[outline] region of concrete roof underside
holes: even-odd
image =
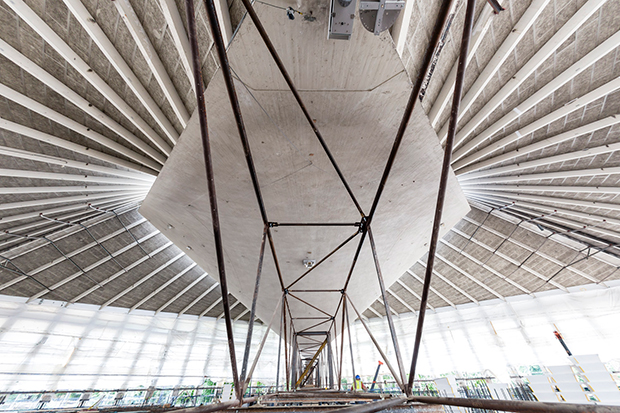
[[[218,317],[223,313],[217,283],[137,211],[196,108],[188,63],[184,1],[165,0],[1,0],[0,5],[0,247],[0,294],[155,311]],[[440,242],[428,307],[432,309],[594,283],[605,287],[605,282],[620,279],[620,213],[618,181],[620,177],[620,0],[503,0],[504,12],[494,15],[484,0],[478,3],[452,167],[472,209]],[[460,1],[420,105],[441,142],[445,139],[457,55],[464,15],[464,1]],[[415,79],[439,9],[437,0],[412,0],[390,33],[410,79]],[[388,288],[390,305],[396,314],[419,310],[426,257],[422,257]],[[196,1],[196,17],[205,84],[211,82],[218,69],[203,4]],[[238,27],[245,13],[239,0],[224,5],[231,28]],[[248,320],[249,310],[231,295],[233,319]],[[362,313],[368,318],[386,315],[379,298]],[[281,14],[282,24],[308,25],[301,17],[289,22],[284,11],[274,7],[272,13]]]

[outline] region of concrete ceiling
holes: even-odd
[[[195,106],[187,62],[184,2],[168,0],[1,0],[0,5],[0,230],[9,232],[0,236],[0,293],[43,299],[218,317],[222,312],[217,284],[181,250],[136,211],[188,123]],[[620,0],[505,0],[503,13],[494,16],[484,0],[479,3],[452,168],[473,210],[441,240],[429,308],[439,308],[544,291],[618,279],[620,224],[617,182],[620,177],[620,53]],[[441,144],[445,135],[453,74],[464,11],[462,5],[457,9],[421,104]],[[435,0],[411,0],[391,34],[408,76],[415,79],[438,9]],[[396,313],[418,311],[425,257],[421,258],[390,287],[390,304]],[[202,6],[198,6],[197,19],[205,81],[209,83],[218,70]],[[232,29],[237,27],[245,13],[237,0],[224,5]],[[270,7],[274,21],[297,28],[309,23],[300,17],[290,22],[281,9]],[[232,296],[234,318],[247,319],[247,308]],[[363,314],[368,317],[383,316],[383,306],[376,300]]]

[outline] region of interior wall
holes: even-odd
[[[511,297],[506,301],[494,300],[460,306],[427,311],[417,373],[432,377],[451,372],[470,373],[484,373],[487,369],[497,377],[507,380],[512,367],[535,365],[569,365],[567,355],[552,332],[558,328],[573,355],[598,354],[603,362],[620,366],[620,309],[620,282],[608,282],[609,288],[593,285],[569,288],[570,294],[559,290],[537,293],[535,298],[528,295]],[[380,357],[362,325],[358,320],[354,325],[353,335],[356,373],[368,376],[373,375]],[[410,313],[393,318],[408,373],[415,336],[417,317]],[[372,318],[368,323],[373,334],[388,353],[391,361],[396,364],[386,319]],[[350,358],[345,354],[345,370],[350,374]],[[386,367],[382,367],[382,373],[389,374]]]
[[[14,390],[119,389],[154,386],[201,385],[207,376],[215,381],[225,377],[231,377],[227,342],[224,321],[209,317],[184,316],[178,317],[174,314],[135,311],[130,314],[124,309],[110,307],[100,311],[98,306],[76,304],[64,308],[60,303],[48,301],[25,303],[25,299],[0,295],[0,391]],[[275,378],[278,343],[276,334],[270,333],[253,378],[272,382]],[[238,363],[241,363],[248,324],[242,321],[236,321],[234,327]],[[250,362],[267,326],[255,324]]]

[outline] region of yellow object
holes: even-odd
[[[363,389],[362,381],[358,379],[356,379],[355,382],[355,390],[358,391],[362,391]]]

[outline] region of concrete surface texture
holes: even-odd
[[[38,299],[218,318],[222,313],[218,286],[207,264],[196,265],[185,242],[170,243],[167,227],[155,227],[136,211],[162,168],[166,176],[168,156],[183,148],[185,129],[196,102],[186,65],[184,1],[127,0],[137,19],[128,21],[115,3],[102,0],[9,0],[0,2],[0,230],[10,232],[0,235],[0,293]],[[618,279],[619,205],[617,200],[620,94],[618,40],[620,0],[546,0],[502,1],[505,10],[496,16],[483,0],[477,1],[475,29],[467,72],[452,169],[472,210],[445,235],[440,243],[428,308],[449,308],[549,290],[568,292],[584,284],[606,289],[606,282]],[[365,42],[374,46],[360,49],[359,41],[369,35],[357,25],[353,40],[332,46],[351,53],[353,59],[309,74],[293,73],[320,128],[333,128],[330,144],[361,200],[371,194],[393,132],[368,154],[360,153],[371,146],[354,145],[355,156],[345,156],[349,144],[339,140],[345,128],[359,130],[374,116],[384,120],[358,135],[365,140],[381,128],[390,129],[397,121],[406,77],[415,78],[438,11],[438,1],[419,0],[409,3],[391,32]],[[256,36],[239,35],[240,54],[230,61],[256,100],[238,83],[251,127],[265,129],[266,143],[252,142],[265,185],[266,200],[288,191],[304,212],[302,190],[313,196],[306,204],[318,206],[318,185],[327,189],[330,209],[346,211],[355,219],[355,212],[298,114],[286,117],[275,107],[278,102],[288,111],[293,107]],[[459,2],[416,117],[426,149],[438,152],[444,138],[450,103],[450,86],[463,24],[464,2]],[[288,20],[283,10],[257,3],[263,17],[278,24],[268,27],[281,55],[297,58],[299,67],[310,65],[325,51],[303,47],[323,37],[321,21]],[[388,288],[390,307],[398,314],[418,311],[426,258],[415,248],[399,262],[380,250],[390,244],[377,233],[381,261],[393,261],[401,273]],[[202,4],[197,1],[196,16],[205,83],[217,78],[218,68]],[[312,91],[344,83],[348,88],[360,83],[364,88],[340,94],[322,106],[311,102]],[[411,209],[412,195],[408,190],[399,198],[385,196],[379,211]],[[233,319],[248,320],[247,300],[232,291]],[[231,27],[236,28],[245,14],[239,0],[221,4],[229,11]],[[252,193],[246,191],[247,175],[235,175],[244,198],[234,205],[255,205]],[[291,266],[322,251],[304,247],[291,253]],[[361,312],[368,318],[385,316],[383,304],[377,299]],[[247,231],[254,231],[247,260],[256,260],[260,234],[248,223]],[[228,119],[228,102],[224,99],[208,105]],[[297,42],[275,33],[286,29],[306,36]],[[231,135],[230,159],[237,163],[238,137]],[[270,205],[274,221],[286,218],[276,205]],[[385,64],[366,68],[365,54]],[[292,1],[272,4],[310,11]],[[348,123],[334,123],[336,106]],[[287,236],[280,227],[278,245],[288,245]],[[253,70],[269,75],[251,82]],[[308,181],[308,187],[292,185],[298,177]],[[260,114],[256,101],[260,102],[272,118]],[[328,5],[320,3],[315,10],[319,17]],[[343,78],[350,70],[359,70],[360,76]],[[377,157],[362,168],[357,160]],[[367,84],[380,75],[389,81]],[[242,55],[263,66],[245,64]],[[433,146],[429,122],[437,137]],[[276,90],[264,90],[275,81]]]
[[[364,211],[369,212],[411,89],[411,84],[387,33],[377,38],[359,25],[354,26],[355,38],[348,42],[334,42],[326,38],[328,11],[317,7],[312,10],[316,20],[298,27],[281,24],[281,16],[268,6],[257,4],[256,8],[295,83],[303,92],[302,97]],[[269,221],[292,223],[308,222],[353,223],[360,221],[360,216],[289,90],[250,21],[245,19],[228,50],[232,68],[239,80],[236,85]],[[422,110],[418,108],[412,118],[372,226],[385,282],[389,286],[427,250],[434,213],[443,154],[437,138]],[[251,306],[263,225],[254,194],[235,120],[227,98],[224,81],[218,72],[206,90],[209,131],[211,138],[220,215],[230,292],[247,307]],[[187,254],[210,274],[218,274],[207,193],[198,117],[195,113],[140,209],[141,213],[178,246],[188,245]],[[281,286],[271,254],[267,249],[256,314],[264,321],[269,320],[282,294],[305,270],[303,259],[320,260],[358,229],[352,227],[277,227],[272,230],[283,281]],[[288,303],[296,331],[303,331],[320,322],[320,317],[336,316],[341,296],[358,243],[356,238],[292,287]],[[357,307],[366,308],[381,294],[370,248],[367,240],[346,292]],[[442,230],[444,234],[468,212],[469,207],[453,173],[450,177]],[[331,328],[329,322],[307,331],[323,331]],[[296,292],[313,289],[338,290],[334,292]]]

